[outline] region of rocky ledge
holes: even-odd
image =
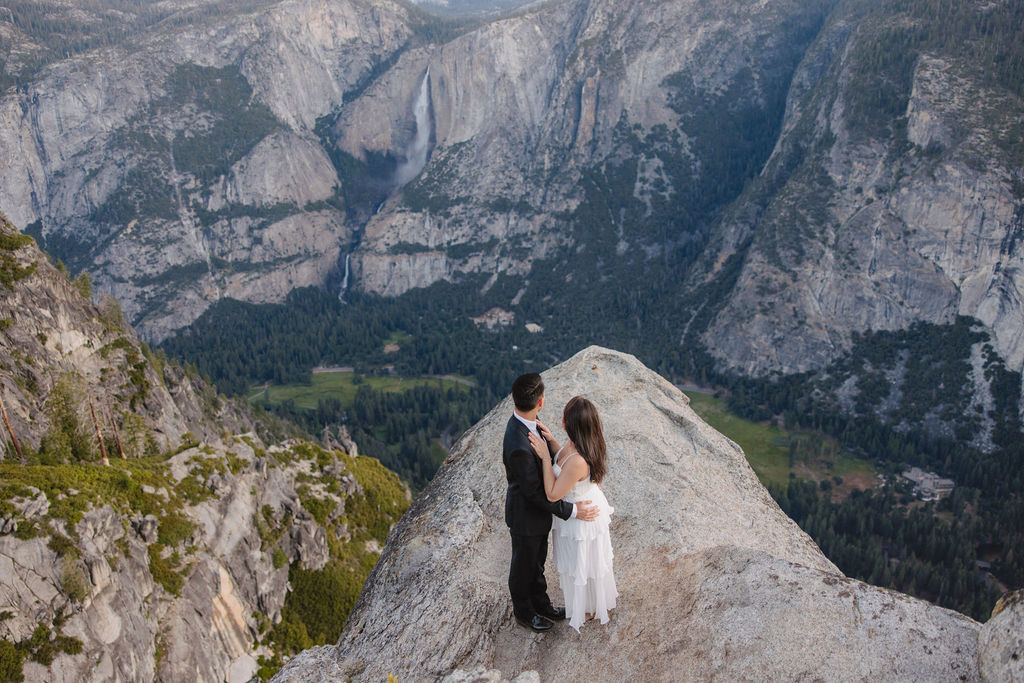
[[[573,395],[584,394],[601,410],[609,449],[610,473],[603,487],[615,508],[612,529],[619,603],[608,625],[587,624],[579,636],[564,623],[543,635],[523,630],[513,619],[506,584],[510,549],[503,514],[505,483],[499,445],[512,405],[509,397],[464,435],[439,473],[392,532],[336,647],[312,648],[292,659],[273,681],[384,680],[392,673],[403,681],[438,680],[783,680],[1005,680],[1023,648],[1006,628],[1020,618],[1020,599],[1013,602],[987,625],[901,593],[877,588],[844,576],[776,505],[756,478],[738,446],[705,424],[689,407],[686,395],[628,355],[593,346],[544,373],[549,401],[541,417],[558,433],[562,406]],[[560,595],[557,573],[549,560],[547,579],[556,602]]]
[[[117,682],[122,681],[246,681],[275,670],[296,643],[330,642],[317,634],[325,630],[333,640],[389,527],[408,506],[408,490],[377,461],[295,440],[265,448],[251,432],[220,445],[199,444],[173,455],[112,461],[110,465],[0,466],[0,680]],[[331,594],[331,611],[340,617],[337,629],[320,620],[306,632],[307,606],[323,594]]]

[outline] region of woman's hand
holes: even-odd
[[[528,435],[530,443],[534,450],[536,455],[543,460],[550,461],[550,454],[547,443],[544,439],[532,433]]]
[[[547,441],[553,440],[553,435],[547,426],[542,423],[538,418],[536,421],[538,431],[543,439]]]
[[[537,423],[537,428],[542,438],[547,444],[551,452],[557,453],[561,447],[555,439],[551,431],[538,418]]]

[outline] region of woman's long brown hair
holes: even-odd
[[[606,458],[606,448],[601,421],[596,408],[592,402],[581,396],[575,396],[566,404],[563,415],[565,431],[590,468],[590,480],[599,484],[607,473]]]

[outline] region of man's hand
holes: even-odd
[[[576,502],[576,507],[577,511],[576,518],[580,520],[589,522],[594,520],[598,517],[599,511],[598,506],[594,505],[589,500]]]

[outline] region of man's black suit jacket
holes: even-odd
[[[572,513],[572,504],[563,500],[549,502],[544,491],[542,465],[528,440],[529,430],[514,414],[508,422],[503,442],[503,459],[508,484],[505,509],[505,521],[513,534],[527,536],[540,536],[549,533],[552,523],[552,514],[568,520]]]

